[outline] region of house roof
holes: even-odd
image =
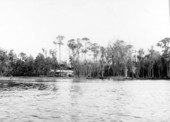
[[[73,73],[73,70],[61,70],[61,72],[68,73]],[[50,72],[54,72],[55,70],[52,69]],[[56,70],[56,72],[60,72],[60,70]]]

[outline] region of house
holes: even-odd
[[[60,76],[60,72],[61,73],[61,77],[73,77],[74,75],[74,74],[73,70],[65,70],[61,69],[63,70],[59,70],[57,69],[56,71],[52,69],[49,74],[48,76]]]

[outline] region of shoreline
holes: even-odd
[[[170,80],[165,78],[165,79],[162,78],[162,79],[157,78],[159,79],[151,78],[135,78],[127,77],[119,76],[113,77],[113,76],[101,78],[94,78],[78,77],[45,77],[47,76],[35,77],[24,76],[12,77],[0,76],[0,82],[13,81],[17,82],[16,81],[32,82],[57,82],[57,80],[64,79],[79,79],[83,80],[81,79],[86,80],[98,80],[96,79],[102,80],[106,80],[121,81],[127,81],[140,80]]]
[[[57,80],[62,79],[72,79],[75,77],[44,77],[46,76],[40,77],[34,77],[24,76],[10,77],[0,76],[0,82],[7,81],[17,81],[32,82],[46,82],[50,81],[48,82],[52,81],[57,82]]]

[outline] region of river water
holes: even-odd
[[[13,88],[0,88],[0,122],[170,122],[170,81],[157,80],[155,81],[143,80],[123,81],[101,80],[83,80],[80,82],[76,81],[75,83],[73,79],[62,79],[55,82],[48,82],[40,83],[47,86],[44,90],[36,87],[27,88],[25,89],[17,87]]]

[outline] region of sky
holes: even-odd
[[[34,57],[40,52],[42,52],[42,48],[49,49],[53,49],[57,47],[53,43],[58,35],[62,35],[65,37],[63,41],[65,43],[62,47],[62,60],[66,60],[68,56],[68,52],[67,41],[73,38],[81,38],[86,37],[90,38],[91,42],[95,42],[101,44],[99,45],[107,46],[109,42],[117,40],[123,40],[128,43],[133,45],[137,49],[142,48],[146,49],[151,47],[151,45],[155,45],[157,42],[166,37],[169,37],[170,33],[169,3],[169,0],[0,0],[0,48],[8,50],[13,49],[17,53],[24,52],[28,55],[33,55]]]

